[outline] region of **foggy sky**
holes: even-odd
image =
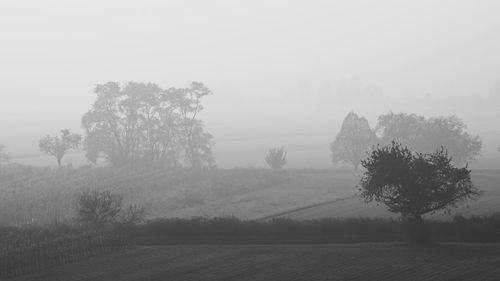
[[[215,149],[230,149],[223,141],[255,136],[313,135],[320,138],[335,134],[344,116],[349,110],[358,108],[346,96],[353,91],[369,100],[370,96],[394,98],[426,97],[429,101],[459,97],[486,97],[491,86],[500,76],[500,1],[191,1],[73,1],[53,0],[39,1],[1,0],[0,5],[0,129],[0,141],[13,154],[37,152],[37,139],[48,133],[53,134],[64,127],[80,131],[80,119],[94,99],[93,88],[96,83],[136,81],[154,82],[165,88],[185,86],[193,80],[201,81],[216,94],[207,98],[204,119],[208,129],[221,143]],[[486,132],[496,136],[495,131],[480,126],[475,114],[447,107],[442,114],[455,113],[465,119],[475,133]],[[385,104],[380,108],[359,107],[360,113],[373,120],[393,107]],[[441,115],[436,109],[426,110],[425,104],[418,110]],[[282,104],[309,103],[309,107],[286,106]],[[492,152],[494,142],[485,145]],[[325,106],[325,99],[336,106]],[[412,110],[411,105],[402,108]]]

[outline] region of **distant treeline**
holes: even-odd
[[[366,153],[379,146],[385,146],[395,141],[418,153],[432,153],[442,148],[451,156],[454,164],[463,165],[481,155],[482,141],[478,135],[474,136],[467,132],[467,126],[461,119],[454,115],[445,117],[441,116],[427,118],[416,114],[390,112],[378,117],[378,121],[375,127],[371,128],[367,119],[358,115],[354,112],[350,112],[345,118],[335,140],[330,144],[331,156],[334,163],[352,165],[357,169],[362,160],[366,158]]]

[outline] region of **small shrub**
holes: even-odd
[[[136,204],[125,206],[123,206],[123,196],[106,190],[90,189],[85,189],[78,196],[76,204],[76,219],[77,223],[83,226],[98,227],[114,224],[131,225],[135,225],[143,222],[146,214],[144,207]]]
[[[122,206],[123,196],[115,194],[105,190],[103,191],[95,189],[84,189],[78,196],[76,206],[76,218],[77,222],[83,225],[100,226],[115,222],[122,210]]]
[[[284,147],[280,147],[282,148],[271,148],[265,158],[265,160],[267,163],[273,170],[277,171],[282,169],[287,162],[287,153]]]
[[[145,217],[146,213],[144,207],[136,204],[134,204],[128,206],[122,210],[121,221],[122,223],[129,224],[138,224],[144,222]]]

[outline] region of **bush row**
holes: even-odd
[[[164,218],[151,220],[139,227],[139,235],[145,237],[198,237],[202,236],[233,237],[266,236],[283,237],[283,241],[289,241],[285,237],[293,236],[310,237],[326,236],[333,237],[328,242],[344,242],[348,240],[359,242],[386,241],[401,241],[405,239],[403,225],[400,220],[363,218],[307,220],[302,221],[283,218],[264,220],[243,220],[233,217],[226,217],[210,218],[196,217],[187,219],[171,218]],[[426,229],[436,241],[459,242],[500,242],[500,214],[495,214],[490,216],[466,218],[458,215],[451,221],[426,221]],[[239,241],[232,238],[227,241]],[[169,241],[180,241],[173,239]],[[346,237],[353,237],[347,240]]]

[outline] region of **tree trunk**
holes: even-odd
[[[426,244],[430,242],[429,234],[426,228],[421,214],[413,214],[409,215],[403,215],[403,227],[409,242],[413,244]]]
[[[61,164],[62,160],[62,157],[57,157],[58,168],[60,169],[62,166],[62,162]]]

